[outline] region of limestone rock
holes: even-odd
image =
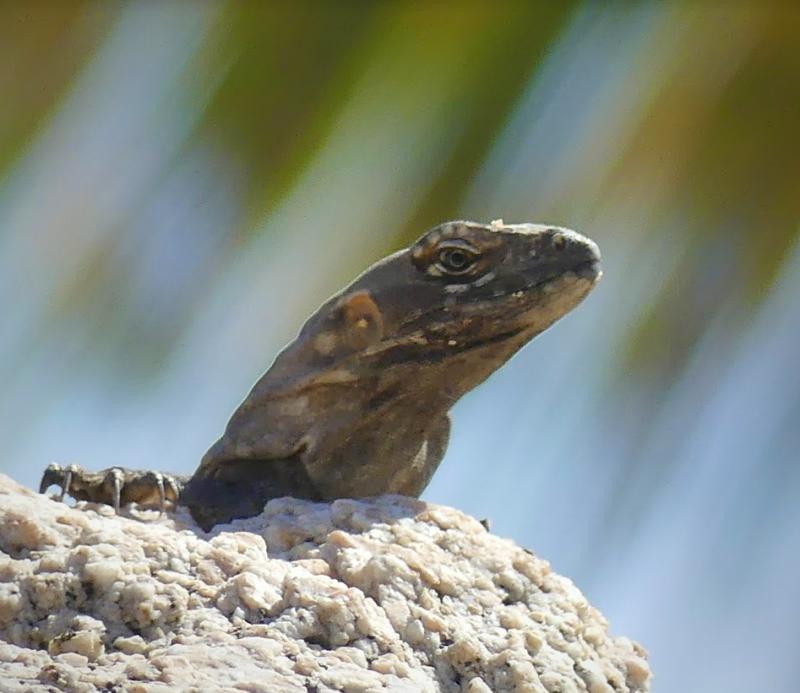
[[[453,509],[400,497],[315,503],[284,498],[269,503],[261,515],[203,533],[183,510],[168,516],[134,508],[118,518],[109,507],[82,503],[74,508],[34,493],[0,474],[0,688],[4,691],[76,691],[116,690],[131,693],[179,691],[321,692],[509,691],[619,693],[649,690],[650,673],[643,649],[626,638],[609,636],[604,618],[568,579],[552,573],[547,562],[486,531],[479,522]]]

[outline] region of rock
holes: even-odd
[[[322,503],[283,499],[270,502],[261,515],[203,532],[182,509],[168,516],[133,508],[118,517],[106,506],[81,503],[74,509],[31,491],[0,475],[0,687],[4,691],[68,691],[123,690],[134,693],[198,690],[267,692],[344,691],[349,692],[502,691],[619,693],[649,690],[650,674],[644,650],[626,638],[609,636],[604,618],[568,579],[552,573],[547,562],[488,532],[481,523],[456,510],[398,496]]]

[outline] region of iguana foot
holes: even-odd
[[[86,470],[77,465],[62,466],[53,462],[45,470],[40,485],[40,493],[44,493],[50,486],[55,485],[61,488],[56,500],[63,501],[65,493],[77,500],[82,500],[112,505],[117,513],[122,505],[135,502],[139,505],[157,507],[163,512],[168,504],[174,506],[187,479],[155,471],[145,471],[114,467],[96,472]]]

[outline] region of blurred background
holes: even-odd
[[[492,520],[494,531],[533,548],[574,581],[608,617],[614,632],[638,639],[650,650],[658,691],[796,691],[796,658],[800,643],[800,244],[800,11],[787,2],[587,2],[392,3],[0,2],[0,430],[2,471],[33,487],[49,461],[74,461],[95,469],[116,465],[190,472],[250,387],[316,306],[370,263],[446,219],[537,221],[575,227],[601,244],[606,278],[583,305],[455,407],[451,449],[425,497]]]

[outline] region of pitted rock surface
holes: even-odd
[[[106,506],[81,503],[75,509],[35,493],[0,475],[0,687],[4,691],[125,691],[131,693],[179,691],[354,692],[501,691],[623,693],[649,690],[650,673],[643,649],[625,637],[610,637],[606,621],[569,580],[553,573],[548,563],[508,541],[489,534],[479,522],[456,510],[398,496],[319,503],[289,499],[272,500],[261,515],[203,532],[184,511],[166,516],[133,508],[118,517]]]

